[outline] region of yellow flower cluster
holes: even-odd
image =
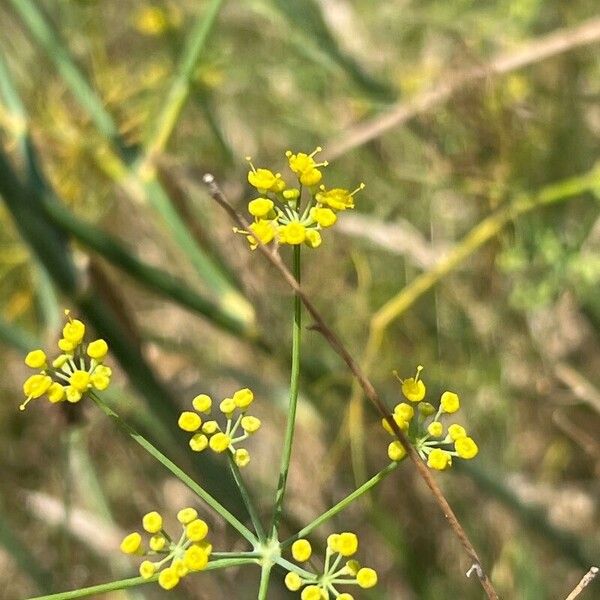
[[[320,246],[322,240],[320,231],[334,225],[337,220],[337,213],[354,207],[354,195],[365,187],[362,183],[353,191],[341,188],[327,188],[321,183],[322,177],[321,167],[327,166],[327,161],[316,162],[315,155],[322,150],[319,146],[311,154],[286,152],[289,167],[297,180],[297,187],[289,187],[280,174],[264,168],[255,168],[248,157],[251,169],[248,174],[248,181],[260,195],[249,202],[248,211],[255,219],[247,231],[234,229],[246,236],[251,248],[255,249],[260,243],[267,244],[275,240],[278,244],[298,245],[303,244],[313,248]],[[308,199],[303,203],[303,190],[307,190]]]
[[[204,420],[199,413],[209,416],[213,407],[212,399],[208,395],[202,394],[195,397],[191,403],[195,411],[185,411],[181,413],[178,422],[179,427],[184,431],[195,434],[191,437],[189,444],[192,450],[199,452],[209,448],[216,453],[228,451],[232,454],[236,464],[240,467],[245,467],[250,461],[249,452],[244,448],[236,448],[235,446],[246,439],[260,428],[261,422],[257,417],[246,414],[254,399],[254,394],[250,389],[244,388],[235,392],[232,397],[223,399],[220,403],[218,409],[227,418],[224,430],[216,420]]]
[[[139,567],[140,575],[146,580],[158,573],[158,584],[168,591],[178,584],[181,578],[191,572],[200,571],[206,568],[212,549],[212,545],[204,539],[208,536],[208,527],[205,521],[199,519],[197,511],[192,508],[184,508],[177,513],[177,519],[182,526],[182,532],[179,539],[176,543],[163,529],[163,518],[158,512],[153,511],[143,516],[142,523],[143,529],[150,535],[147,547],[143,544],[142,536],[137,532],[132,532],[123,539],[120,546],[122,553],[148,557],[156,557],[156,560],[144,560]]]
[[[403,395],[410,403],[402,402],[396,405],[392,417],[400,429],[405,432],[409,440],[430,468],[441,471],[451,467],[453,456],[468,460],[474,458],[478,453],[478,446],[461,425],[454,423],[445,428],[441,420],[444,415],[456,413],[460,407],[460,397],[454,392],[446,391],[442,394],[438,409],[428,402],[424,402],[426,387],[420,376],[423,367],[419,366],[414,377],[402,380],[394,373],[400,382]],[[394,461],[400,461],[406,456],[406,452],[400,441],[396,440],[388,445],[388,457]],[[383,418],[382,423],[385,430],[393,436],[393,432],[387,420]]]
[[[369,567],[363,567],[355,560],[344,560],[353,556],[358,550],[358,538],[354,533],[348,532],[331,534],[327,540],[327,547],[324,565],[322,573],[318,574],[311,573],[303,569],[288,572],[285,578],[285,586],[292,591],[301,591],[301,600],[329,600],[330,597],[339,600],[353,600],[353,596],[346,592],[340,593],[335,587],[341,585],[357,585],[361,588],[366,589],[373,587],[377,584],[377,572]],[[293,558],[299,563],[304,563],[310,560],[312,553],[311,543],[305,539],[299,539],[294,542],[291,549]]]
[[[28,353],[24,361],[27,366],[39,372],[27,378],[23,385],[23,390],[26,400],[19,406],[22,411],[30,401],[46,395],[51,403],[57,403],[65,400],[72,403],[78,402],[89,390],[105,390],[109,385],[113,370],[102,364],[108,352],[108,344],[102,339],[97,339],[87,344],[84,343],[86,327],[82,321],[72,318],[68,309],[65,313],[67,320],[62,332],[63,336],[58,342],[58,347],[61,352],[54,360],[49,361],[43,349],[37,349]]]

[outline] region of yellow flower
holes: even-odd
[[[146,560],[141,563],[139,568],[139,572],[142,578],[147,579],[153,576],[156,571],[156,565],[148,560]]]
[[[135,22],[135,28],[141,33],[150,36],[156,36],[161,34],[168,28],[168,20],[166,12],[159,7],[153,6],[149,6],[141,9],[138,13]]]
[[[286,151],[285,155],[288,159],[288,163],[291,170],[297,175],[313,169],[319,166],[327,166],[327,161],[318,164],[314,159],[314,156],[323,150],[319,145],[311,154],[299,153],[293,154],[291,150]]]
[[[156,552],[160,551],[165,547],[167,540],[163,535],[153,535],[150,539],[149,543],[150,549]]]
[[[80,370],[76,370],[70,375],[69,382],[72,388],[82,393],[86,391],[89,387],[90,383],[90,374],[86,371]]]
[[[250,461],[250,457],[249,453],[246,449],[240,448],[235,451],[234,458],[236,465],[242,468],[248,465]]]
[[[242,418],[241,423],[243,430],[249,433],[254,433],[259,429],[261,425],[261,421],[257,417],[251,416],[246,416]]]
[[[254,399],[254,395],[252,391],[246,387],[235,392],[233,396],[233,400],[235,404],[239,409],[244,410],[250,406]]]
[[[321,227],[325,228],[333,226],[337,220],[337,216],[334,211],[329,208],[319,207],[313,207],[310,212],[310,215],[314,221],[316,221]]]
[[[94,370],[90,377],[90,382],[94,388],[101,391],[106,389],[109,385],[112,374],[111,368],[103,365],[98,365]]]
[[[298,222],[294,221],[283,226],[280,230],[281,242],[291,245],[298,245],[303,243],[306,238],[306,227]]]
[[[59,402],[63,400],[65,396],[65,388],[60,384],[54,381],[50,386],[47,392],[48,397],[51,403],[55,403]]]
[[[472,438],[468,437],[461,437],[455,441],[455,449],[457,453],[461,458],[469,460],[473,458],[477,455],[479,450],[477,445]]]
[[[337,596],[337,600],[354,600],[353,596],[351,594],[344,592]]]
[[[400,403],[394,407],[394,414],[399,416],[404,420],[408,422],[413,418],[414,414],[414,409],[411,405],[404,403]]]
[[[291,591],[297,591],[301,588],[302,584],[302,580],[298,574],[294,572],[288,572],[285,578],[285,584],[287,588]]]
[[[458,411],[460,407],[460,403],[459,398],[457,394],[452,392],[447,391],[442,394],[440,404],[444,413],[454,413]]]
[[[262,168],[256,169],[253,166],[250,162],[251,169],[248,173],[248,182],[261,193],[265,193],[267,191],[272,191],[277,192],[285,190],[285,185],[279,173],[273,173],[271,170]]]
[[[195,519],[186,525],[186,535],[189,540],[193,542],[198,542],[203,540],[207,536],[208,532],[208,526],[205,521],[199,519]]]
[[[201,417],[197,413],[189,411],[183,411],[178,420],[178,426],[183,430],[189,432],[194,432],[198,430],[202,424]]]
[[[208,435],[211,435],[218,431],[219,427],[217,422],[213,420],[209,421],[207,421],[202,424],[202,432]]]
[[[67,386],[65,389],[66,397],[67,401],[71,403],[75,403],[80,401],[82,397],[81,392],[72,386]]]
[[[101,360],[105,357],[108,352],[108,346],[105,340],[99,339],[88,344],[87,348],[87,352],[88,356],[92,358],[97,360]]]
[[[212,404],[212,400],[208,395],[204,394],[200,394],[193,399],[192,402],[193,407],[199,412],[206,413],[210,412]]]
[[[330,535],[329,535],[327,539],[327,545],[330,550],[334,552],[338,552],[339,534],[335,533]]]
[[[249,202],[248,206],[248,210],[250,214],[256,217],[261,218],[266,218],[270,216],[274,216],[273,210],[274,208],[274,202],[270,199],[259,197]]]
[[[163,589],[168,590],[172,589],[179,583],[180,579],[176,572],[172,567],[168,567],[163,570],[159,575],[158,583]]]
[[[437,470],[442,471],[451,466],[451,456],[448,452],[443,450],[439,448],[434,448],[430,453],[428,457],[427,465],[431,468]]]
[[[408,431],[409,425],[408,421],[404,420],[399,414],[391,415],[393,419],[399,428],[404,431]],[[387,419],[383,418],[381,422],[384,429],[391,435],[395,435],[394,432]]]
[[[401,390],[405,397],[412,402],[418,402],[422,401],[426,393],[426,388],[422,380],[420,380],[420,373],[423,367],[419,365],[415,377],[401,380]]]
[[[39,369],[43,368],[46,364],[47,358],[45,353],[41,349],[37,349],[28,353],[24,361],[27,366],[31,368]]]
[[[220,411],[226,415],[229,416],[235,411],[236,405],[235,401],[231,398],[226,398],[220,403],[219,407]]]
[[[276,227],[273,221],[261,220],[252,223],[249,227],[249,232],[246,236],[252,250],[256,249],[258,247],[259,243],[266,244],[270,243],[274,238],[277,233]]]
[[[133,554],[137,553],[140,549],[142,540],[141,535],[137,532],[133,532],[128,535],[123,539],[121,543],[120,548],[123,553],[129,554]]]
[[[449,425],[448,431],[449,437],[454,441],[467,436],[466,431],[461,425],[455,424]]]
[[[360,587],[364,589],[370,588],[376,585],[378,580],[376,571],[370,568],[361,568],[358,572],[356,576],[357,582]]]
[[[351,556],[357,552],[358,548],[358,540],[357,536],[353,533],[345,532],[340,534],[337,543],[337,550],[342,556],[347,557]]]
[[[322,179],[322,174],[320,170],[315,168],[312,168],[301,173],[299,178],[300,183],[305,186],[310,187],[317,185]]]
[[[402,445],[399,440],[395,440],[389,444],[388,449],[388,454],[389,458],[393,461],[398,462],[404,458],[407,454],[405,449]]]
[[[189,570],[184,560],[180,558],[177,558],[172,561],[171,568],[176,572],[177,576],[181,578],[188,574]]]
[[[62,354],[55,358],[52,362],[52,367],[56,369],[61,369],[68,361],[70,357],[68,354]]]
[[[189,445],[192,450],[196,452],[200,452],[204,450],[208,445],[208,437],[201,433],[197,433],[189,440]]]
[[[85,334],[85,326],[80,320],[74,319],[70,319],[66,324],[63,329],[63,338],[75,346],[79,345],[82,341]]]
[[[189,524],[196,519],[198,515],[197,511],[193,508],[188,507],[180,510],[177,514],[177,520],[181,523],[185,525]]]
[[[428,432],[431,436],[436,437],[441,437],[443,433],[443,424],[438,421],[434,421],[429,424],[429,425],[427,429]]]
[[[354,208],[353,196],[365,187],[364,183],[361,183],[353,192],[349,192],[347,189],[337,188],[326,190],[325,186],[321,186],[320,191],[315,195],[316,199],[319,203],[327,206],[335,210],[342,211],[348,209]]]
[[[209,443],[210,448],[215,452],[219,453],[223,452],[228,449],[231,443],[231,438],[223,432],[217,432],[210,438]]]
[[[204,549],[193,543],[185,552],[183,560],[187,568],[191,571],[199,571],[205,568],[208,563],[208,556]]]
[[[301,600],[323,600],[324,596],[320,588],[314,585],[309,585],[302,590],[301,596]]]
[[[306,235],[305,244],[311,248],[314,249],[318,248],[322,243],[322,239],[321,234],[317,230],[313,228],[306,229]]]
[[[144,515],[142,521],[143,526],[144,530],[150,533],[155,534],[161,531],[163,524],[163,520],[161,515],[157,511],[153,511]]]
[[[309,560],[312,554],[312,548],[310,543],[305,539],[299,539],[294,542],[291,549],[292,555],[297,562],[305,562]]]
[[[45,394],[52,384],[52,380],[50,376],[41,374],[36,374],[27,378],[23,385],[23,389],[24,395],[30,399],[33,398],[38,398]]]

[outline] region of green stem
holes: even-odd
[[[234,458],[230,452],[227,452],[231,471],[252,521],[255,530],[261,542],[265,541],[266,537],[256,508],[244,482],[238,466],[235,462]]]
[[[148,579],[138,577],[120,580],[71,591],[31,598],[28,600],[71,600],[130,588],[157,581],[158,574]],[[256,559],[250,558],[234,558],[228,559],[217,560],[209,562],[206,568],[198,573],[213,570],[230,567],[256,563]]]
[[[367,492],[371,489],[396,469],[399,463],[392,462],[382,470],[354,491],[302,529],[297,533],[281,543],[281,549],[288,547],[296,540],[304,537],[316,528],[343,510],[355,500]]]
[[[171,472],[176,477],[190,489],[209,506],[219,514],[251,544],[255,546],[257,542],[256,537],[231,513],[174,463],[163,454],[154,446],[140,434],[119,417],[118,415],[95,394],[90,394],[93,400],[104,413],[115,421],[118,427],[126,433],[143,448]]]
[[[299,388],[301,333],[301,326],[302,306],[300,297],[296,294],[294,298],[294,314],[292,334],[292,358],[288,413],[278,486],[276,493],[272,525],[272,536],[276,539],[279,523],[281,518],[291,455],[295,424],[295,420]],[[293,250],[293,273],[299,284],[301,279],[300,246],[296,245]]]
[[[261,571],[260,585],[257,600],[266,600],[268,591],[271,571],[273,564],[267,561],[263,563]]]

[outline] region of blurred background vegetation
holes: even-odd
[[[438,478],[504,598],[563,598],[599,555],[600,393],[600,229],[598,152],[600,133],[600,21],[595,0],[410,1],[328,0],[175,1],[3,0],[0,4],[0,301],[0,507],[0,597],[12,600],[135,575],[136,565],[118,556],[120,534],[137,526],[141,514],[155,508],[171,514],[191,501],[190,494],[87,405],[61,410],[42,401],[19,414],[24,350],[56,341],[63,307],[69,306],[110,342],[118,375],[109,396],[114,405],[229,506],[240,512],[240,502],[221,462],[191,455],[174,425],[177,413],[202,391],[222,397],[245,385],[255,388],[264,429],[251,443],[253,461],[245,472],[262,508],[271,504],[285,416],[291,320],[291,293],[258,253],[252,254],[202,188],[202,173],[213,172],[237,207],[250,199],[244,156],[252,154],[257,165],[283,169],[286,148],[309,151],[320,143],[332,159],[327,181],[349,186],[365,181],[356,209],[329,232],[319,252],[305,252],[303,282],[356,357],[363,357],[368,338],[380,340],[370,356],[372,378],[391,407],[400,393],[390,371],[408,375],[421,363],[432,399],[447,387],[461,394],[468,427],[482,448],[477,461]],[[373,412],[352,395],[350,374],[316,332],[305,333],[301,406],[287,504],[289,534],[385,465],[387,441]],[[406,463],[365,501],[354,506],[330,527],[358,531],[364,560],[379,570],[381,584],[365,598],[399,599],[482,598],[478,582],[464,578],[468,560],[411,466]],[[190,576],[170,598],[254,598],[258,570]],[[207,512],[218,550],[240,547],[230,531]],[[165,592],[146,586],[111,598],[159,598]],[[383,318],[380,309],[399,293],[401,307]],[[293,597],[275,584],[272,598]],[[565,43],[544,54],[548,39]]]

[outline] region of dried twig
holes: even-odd
[[[600,16],[586,21],[576,27],[561,29],[531,41],[524,47],[515,52],[501,53],[487,63],[451,74],[446,74],[441,83],[406,102],[397,103],[385,112],[346,131],[339,137],[326,144],[324,153],[327,159],[331,160],[378,137],[390,129],[401,125],[435,106],[444,102],[467,85],[494,76],[502,75],[575,48],[600,41]]]
[[[597,575],[599,571],[599,567],[592,566],[565,600],[573,600],[578,597],[587,586],[594,580]]]
[[[498,596],[489,578],[483,569],[478,555],[469,538],[432,475],[395,421],[371,382],[338,337],[328,325],[276,251],[259,242],[258,249],[281,274],[285,280],[301,300],[314,322],[313,329],[319,331],[333,349],[337,352],[347,365],[363,390],[365,395],[380,414],[386,420],[405,449],[410,459],[416,467],[418,472],[432,493],[434,498],[473,564],[485,593],[490,600],[498,600]],[[220,189],[212,175],[206,174],[203,179],[212,197],[230,216],[241,229],[248,230],[250,223],[233,208]]]

